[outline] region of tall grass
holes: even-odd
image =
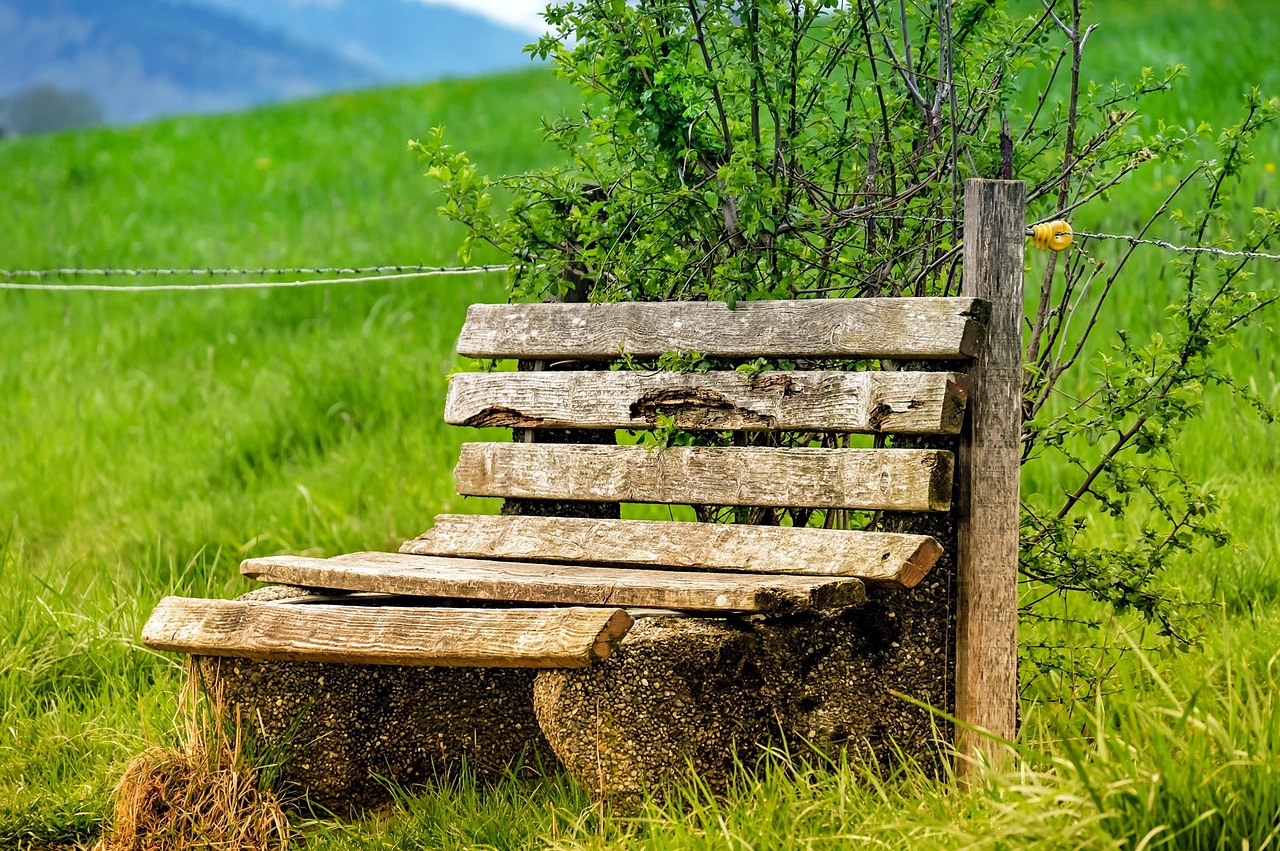
[[[477,277],[282,291],[139,296],[0,292],[0,846],[88,842],[108,818],[110,790],[128,759],[151,744],[175,742],[183,668],[137,644],[141,620],[163,593],[231,595],[248,589],[235,567],[244,556],[384,548],[423,530],[435,513],[487,507],[455,496],[448,476],[462,433],[439,425],[445,377],[458,364],[451,347],[467,303],[504,298],[501,279]],[[894,847],[1099,847],[1273,848],[1277,785],[1276,655],[1280,650],[1280,536],[1272,520],[1280,482],[1280,441],[1226,396],[1216,394],[1183,444],[1183,460],[1220,492],[1239,545],[1187,558],[1170,580],[1213,605],[1198,611],[1208,637],[1204,648],[1175,654],[1123,653],[1099,690],[1045,678],[1025,698],[1024,767],[963,796],[909,769],[887,779],[814,758],[770,759],[725,801],[712,800],[692,780],[683,795],[630,819],[599,810],[561,776],[482,789],[468,782],[403,798],[394,811],[353,826],[318,821],[305,828],[314,847],[809,848],[858,843]],[[538,134],[537,117],[572,108],[572,96],[543,72],[346,95],[225,117],[175,119],[145,126],[0,142],[0,267],[350,265],[453,262],[458,233],[434,216],[434,200],[404,142],[439,124],[489,173],[512,172],[555,161]],[[1167,97],[1170,113],[1225,121],[1231,100],[1249,80],[1280,89],[1270,46],[1280,34],[1280,8],[1179,1],[1167,4],[1107,3],[1092,48],[1098,80],[1139,64],[1177,60],[1189,65],[1187,85]],[[1152,327],[1167,294],[1163,253],[1147,249],[1103,330]],[[1268,332],[1240,336],[1227,364],[1275,403],[1278,350]],[[1158,171],[1086,226],[1125,232],[1148,210],[1168,175]],[[1103,633],[1055,634],[1081,655],[1092,641],[1124,642],[1119,626]],[[1277,178],[1262,171],[1247,193],[1251,203],[1277,206]],[[1029,474],[1026,489],[1056,488],[1053,470]],[[1258,289],[1275,288],[1275,266],[1258,265]],[[1269,137],[1259,159],[1280,163],[1280,143]]]

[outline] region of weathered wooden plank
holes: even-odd
[[[744,573],[712,573],[450,558],[389,553],[360,553],[326,559],[281,556],[248,560],[241,565],[242,573],[259,581],[307,587],[320,587],[459,599],[602,606],[665,608],[686,610],[785,613],[856,606],[865,600],[865,588],[856,578],[791,576]]]
[[[263,659],[371,664],[552,668],[557,667],[586,667],[607,657],[632,625],[632,618],[619,608],[489,609],[346,606],[324,604],[284,605],[273,603],[167,597],[156,607],[143,629],[142,642],[156,649],[186,653]]]
[[[975,729],[980,728],[1012,742],[1017,733],[1017,636],[1021,434],[1023,260],[1026,201],[1022,182],[971,180],[966,182],[963,271],[964,292],[990,300],[993,306],[988,346],[973,372],[975,403],[971,406],[969,428],[962,434],[960,452],[961,478],[957,510],[957,585],[956,716],[962,723],[957,733],[958,771],[963,777],[973,768],[970,759],[980,749],[999,764],[1008,754]]]
[[[463,495],[605,502],[671,503],[852,508],[907,511],[941,511],[950,507],[953,454],[939,450],[722,447],[670,447],[495,444],[464,443],[455,472],[458,492]]]
[[[669,302],[665,303],[472,305],[457,345],[458,353],[469,357],[541,359],[613,359],[622,352],[635,357],[654,357],[669,351],[690,351],[728,359],[767,357],[804,357],[873,358],[910,360],[976,357],[983,333],[986,305],[973,298],[861,298],[741,302],[732,311],[723,302]]]
[[[908,588],[917,584],[941,555],[940,544],[930,536],[875,532],[664,521],[609,520],[553,517],[487,515],[439,515],[432,529],[403,545],[400,552],[436,556],[579,563],[676,569],[840,576],[852,576],[877,587]]]
[[[958,373],[789,371],[767,371],[752,377],[736,372],[679,373],[671,372],[597,371],[583,372],[462,373],[450,379],[444,418],[450,424],[480,427],[641,429],[655,426],[659,414],[672,417],[676,426],[685,430],[804,431],[956,434],[961,428],[966,397],[964,376]]]

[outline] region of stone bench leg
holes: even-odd
[[[770,700],[759,698],[764,682],[753,651],[757,643],[751,631],[722,621],[690,619],[649,619],[639,621],[608,660],[592,669],[540,671],[534,686],[534,706],[545,736],[572,776],[598,797],[635,804],[644,791],[686,773],[692,763],[707,782],[721,788],[732,772],[735,749],[769,738],[775,726]]]
[[[634,806],[647,789],[658,793],[673,778],[687,777],[690,765],[713,792],[724,792],[732,773],[735,754],[749,766],[768,748],[784,745],[802,756],[808,744],[828,755],[847,748],[886,765],[906,756],[935,771],[943,764],[939,742],[950,740],[929,711],[892,695],[893,690],[945,708],[949,685],[945,644],[932,634],[908,633],[899,623],[915,623],[874,602],[843,616],[766,622],[693,619],[640,619],[608,661],[592,669],[541,671],[534,685],[534,708],[550,745],[572,776],[598,796]]]

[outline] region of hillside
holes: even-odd
[[[371,85],[380,79],[374,70],[337,56],[325,49],[292,41],[219,12],[157,0],[114,0],[108,4],[89,0],[0,0],[0,94],[7,94],[43,82],[92,95],[111,122],[133,122],[169,113],[226,111],[270,101],[303,97],[333,90]]]

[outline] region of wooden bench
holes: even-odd
[[[584,668],[606,661],[640,616],[789,617],[846,612],[872,594],[909,589],[924,579],[945,548],[930,534],[835,528],[850,516],[901,517],[952,511],[959,492],[960,546],[989,534],[1016,541],[1016,432],[991,438],[999,452],[1013,455],[1013,512],[1008,509],[1008,472],[1001,474],[1002,530],[986,531],[967,506],[994,498],[968,480],[957,489],[955,448],[899,446],[937,436],[954,444],[965,425],[968,396],[1019,374],[998,361],[1017,353],[1018,321],[1008,295],[1015,279],[990,253],[1018,251],[1017,290],[1021,291],[1021,239],[989,224],[965,235],[976,256],[965,287],[1005,290],[995,329],[1007,338],[972,371],[986,337],[991,304],[977,297],[823,300],[723,303],[473,305],[456,347],[464,357],[520,361],[520,371],[457,374],[450,382],[444,417],[453,425],[514,428],[514,443],[464,443],[455,472],[458,494],[507,499],[503,515],[441,515],[432,528],[394,553],[357,553],[330,558],[270,557],[245,560],[241,572],[260,581],[328,592],[293,603],[165,598],[144,627],[143,641],[152,648],[200,655],[333,663],[526,668]],[[751,514],[756,523],[620,519],[619,503],[730,507],[719,514]],[[980,633],[993,598],[966,577],[963,562],[958,596],[978,613],[959,613],[960,643]],[[701,445],[614,445],[615,432],[654,430],[702,435]],[[665,352],[697,353],[715,369],[679,373],[653,368]],[[985,465],[983,435],[966,432],[961,466]],[[1017,396],[1004,389],[993,419],[1008,424]],[[970,691],[981,694],[1009,676],[985,670]],[[850,446],[857,434],[889,436],[890,446]],[[734,370],[762,358],[787,368]],[[782,518],[814,525],[761,525]],[[1019,185],[983,181],[1001,192]]]
[[[425,598],[531,604],[539,608],[288,606],[266,603],[170,598],[163,600],[144,629],[144,642],[159,649],[266,659],[512,667],[576,667],[603,660],[630,627],[627,609],[667,609],[685,613],[788,614],[857,606],[865,600],[864,583],[907,589],[920,581],[942,550],[931,536],[819,528],[576,517],[446,515],[398,553],[359,553],[324,559],[281,556],[245,560],[241,572],[264,583]],[[530,443],[465,443],[454,474],[460,495],[577,503],[656,503],[866,511],[946,511],[951,504],[954,455],[938,449],[821,448],[815,438],[853,433],[958,434],[966,405],[965,377],[955,372],[768,370],[751,377],[731,370],[684,373],[648,370],[490,372],[455,375],[450,384],[444,418],[456,425],[615,431],[653,429],[661,416],[680,429],[765,435],[764,445],[788,433],[802,434],[800,446],[655,446]],[[607,360],[623,352],[632,360],[651,360],[672,349],[718,359],[963,360],[977,353],[986,305],[972,298],[827,300],[743,303],[731,311],[723,303],[474,305],[457,346],[465,357],[582,363]]]

